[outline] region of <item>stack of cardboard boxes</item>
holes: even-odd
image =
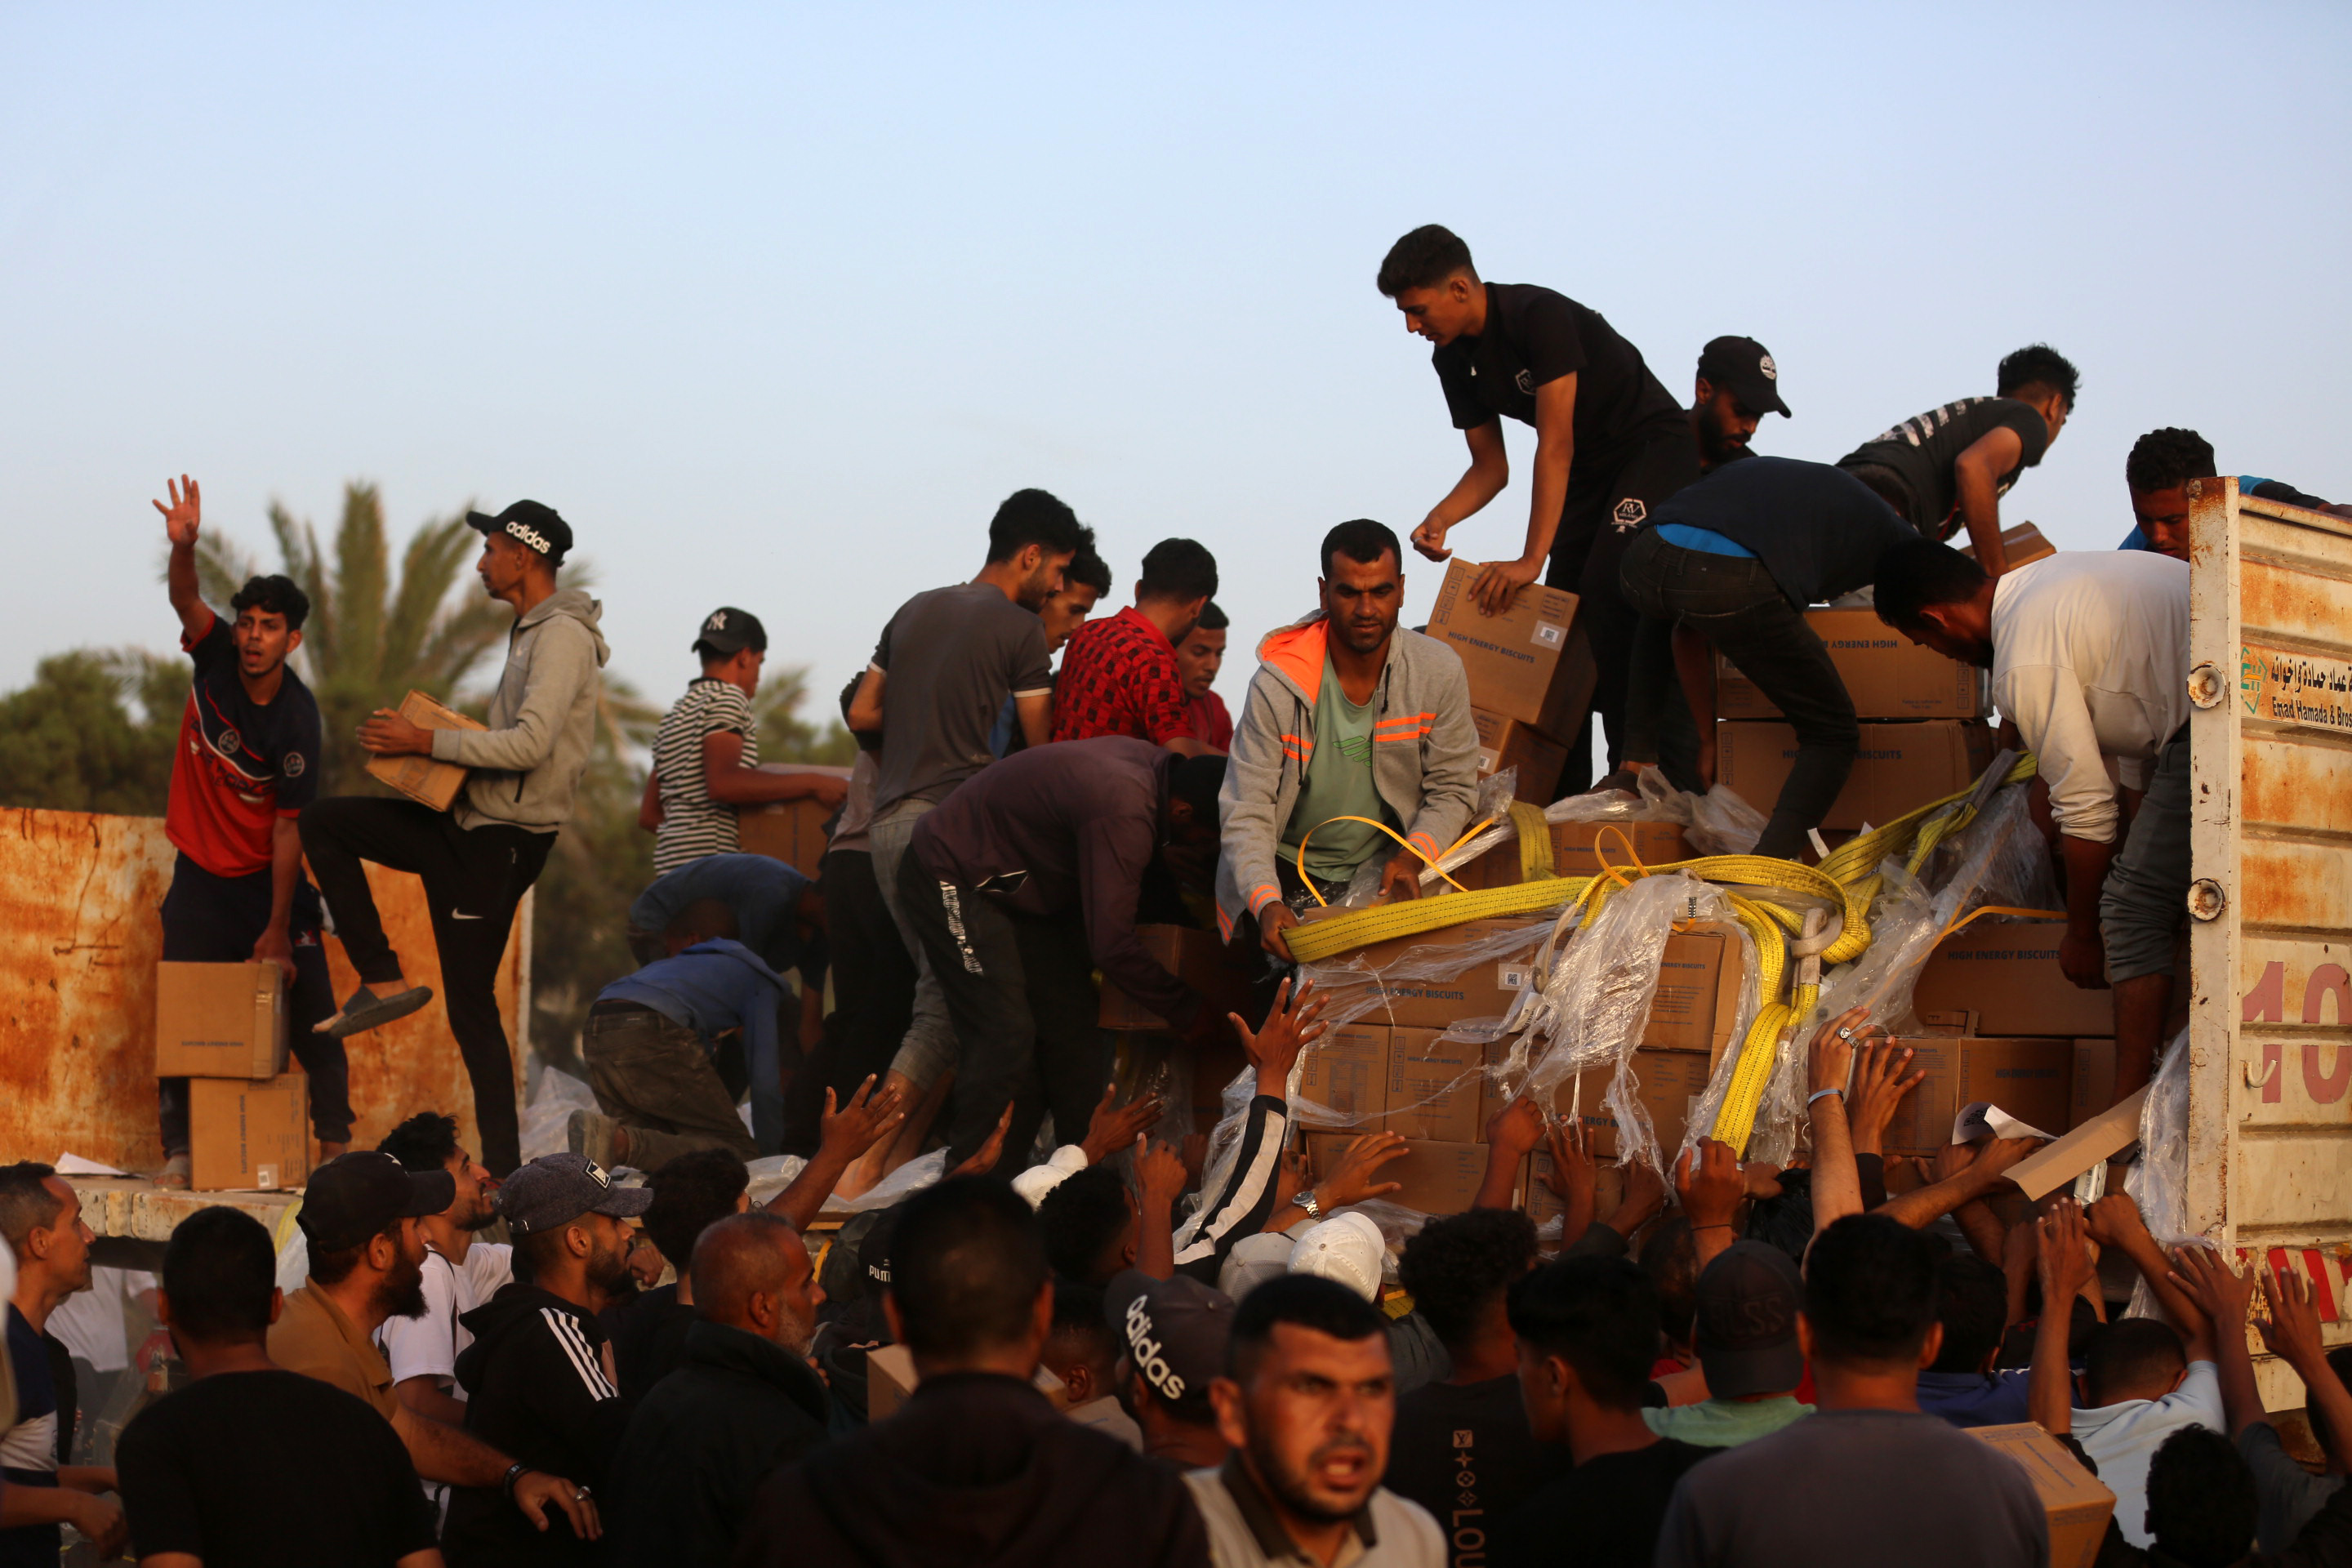
[[[1568,760],[1567,743],[1581,726],[1596,676],[1584,639],[1571,635],[1578,601],[1576,595],[1535,584],[1521,590],[1506,614],[1485,616],[1468,594],[1481,567],[1457,559],[1449,563],[1425,631],[1453,647],[1465,667],[1477,735],[1481,779],[1507,767],[1517,768],[1517,798],[1540,804],[1551,801]]]
[[[160,963],[157,968],[156,1075],[189,1079],[192,1187],[200,1190],[272,1189],[301,1186],[310,1171],[311,1147],[306,1076],[288,1060],[288,1017],[283,972],[272,963]]]
[[[1460,1213],[1475,1197],[1487,1165],[1486,1126],[1508,1098],[1491,1072],[1501,1061],[1499,1044],[1448,1036],[1456,1026],[1506,1016],[1532,980],[1531,962],[1550,920],[1486,920],[1375,944],[1320,967],[1338,994],[1349,990],[1346,971],[1387,969],[1416,947],[1412,968],[1440,974],[1447,947],[1479,950],[1483,956],[1444,978],[1379,980],[1373,1009],[1329,1034],[1307,1050],[1301,1074],[1301,1097],[1351,1120],[1347,1130],[1307,1130],[1302,1139],[1316,1175],[1326,1174],[1350,1140],[1367,1131],[1391,1131],[1407,1138],[1406,1156],[1381,1169],[1381,1178],[1405,1184],[1391,1201],[1429,1214]],[[1702,1091],[1731,1041],[1744,972],[1741,936],[1731,927],[1706,922],[1668,938],[1651,1012],[1633,1063],[1639,1093],[1663,1148],[1679,1144],[1691,1098]],[[1582,1121],[1596,1153],[1612,1158],[1618,1152],[1617,1125],[1602,1106],[1608,1077],[1597,1071],[1559,1086],[1552,1109]],[[1533,1161],[1515,1179],[1539,1221],[1552,1212]]]

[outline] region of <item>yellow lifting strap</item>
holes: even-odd
[[[1314,831],[1333,822],[1345,821],[1357,823],[1375,828],[1417,857],[1458,891],[1465,891],[1451,875],[1438,868],[1437,862],[1385,824],[1356,816],[1342,815],[1327,819],[1301,837],[1297,858],[1297,869],[1301,881],[1315,898],[1318,904],[1328,907],[1328,900],[1324,900],[1306,868],[1307,846]],[[1489,825],[1482,822],[1457,839],[1455,847]]]
[[[1529,803],[1514,800],[1510,805],[1509,816],[1517,831],[1521,882],[1534,882],[1557,876],[1549,822],[1542,808]]]

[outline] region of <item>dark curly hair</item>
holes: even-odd
[[[2208,1428],[2190,1426],[2179,1429],[2165,1440],[2150,1460],[2146,1485],[2146,1529],[2165,1555],[2190,1568],[2219,1568],[2240,1562],[2252,1551],[2257,1525],[2258,1501],[2255,1478],[2230,1438]]]
[[[1400,1281],[1441,1342],[1451,1348],[1466,1344],[1493,1304],[1501,1300],[1511,1282],[1528,1271],[1537,1258],[1536,1228],[1526,1214],[1512,1210],[1480,1208],[1433,1220],[1405,1244],[1399,1266]]]
[[[2070,412],[2074,406],[2080,374],[2075,366],[2046,343],[2034,343],[2012,352],[2000,362],[1997,372],[1997,395],[2011,397],[2031,386],[2041,385],[2059,394]]]
[[[1126,1185],[1118,1172],[1107,1165],[1092,1165],[1070,1174],[1049,1192],[1035,1213],[1048,1262],[1055,1275],[1079,1281],[1097,1284],[1107,1281],[1106,1255],[1122,1237],[1132,1217]]]
[[[2142,494],[2172,489],[2191,479],[2213,477],[2218,473],[2215,454],[2210,443],[2195,431],[2178,427],[2162,427],[2140,436],[2126,458],[2125,478],[2131,492]]]
[[[289,632],[301,630],[310,607],[308,596],[289,577],[275,574],[251,576],[230,600],[233,617],[249,608],[284,616]]]

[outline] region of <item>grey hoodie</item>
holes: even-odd
[[[1221,799],[1222,851],[1215,887],[1220,931],[1230,941],[1234,925],[1280,895],[1275,861],[1316,742],[1315,709],[1327,652],[1328,626],[1320,612],[1270,635],[1258,645],[1261,661],[1234,733]],[[1376,789],[1404,828],[1404,837],[1433,859],[1468,824],[1475,801],[1477,750],[1465,673],[1454,651],[1440,640],[1401,627],[1394,632],[1376,690],[1373,770]]]
[[[508,659],[488,709],[486,731],[435,731],[433,756],[473,769],[454,810],[460,828],[495,821],[550,834],[561,828],[570,816],[577,784],[591,756],[600,683],[598,672],[610,655],[598,626],[602,605],[581,590],[561,590],[519,618],[510,634]]]

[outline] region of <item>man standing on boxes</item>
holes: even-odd
[[[421,729],[392,710],[380,710],[359,729],[360,744],[375,756],[421,755],[471,770],[448,814],[408,799],[340,797],[314,803],[301,818],[301,841],[361,983],[341,1011],[317,1028],[336,1037],[363,1032],[414,1012],[431,998],[430,989],[411,984],[383,931],[362,864],[363,860],[421,876],[429,905],[449,1022],[471,1079],[484,1165],[501,1177],[520,1164],[519,1129],[509,1047],[493,988],[518,905],[542,868],[591,756],[601,668],[609,654],[598,627],[602,605],[580,590],[558,590],[557,570],[572,543],[572,529],[552,508],[521,500],[495,516],[469,512],[467,522],[485,536],[478,570],[488,594],[516,610],[507,660],[480,731]]]
[[[2058,949],[2062,970],[2078,988],[2115,990],[2117,1098],[2148,1082],[2172,991],[2173,955],[2190,884],[2189,674],[2190,567],[2167,555],[2134,551],[2058,553],[1997,577],[1948,546],[1914,539],[1888,552],[1876,568],[1877,615],[1914,642],[1992,671],[1992,701],[2016,724],[2047,788],[2066,896],[2067,929]],[[2126,830],[2121,823],[2122,791],[2146,791]]]
[[[1436,344],[1432,356],[1454,423],[1467,438],[1471,466],[1411,535],[1415,548],[1433,562],[1448,560],[1447,534],[1501,492],[1510,477],[1500,420],[1507,416],[1534,426],[1537,434],[1525,549],[1518,558],[1485,564],[1470,590],[1483,612],[1500,614],[1521,587],[1538,579],[1580,595],[1574,634],[1588,639],[1597,672],[1593,705],[1606,728],[1613,768],[1622,747],[1629,651],[1637,616],[1619,597],[1618,571],[1623,550],[1659,503],[1698,475],[1699,458],[1686,414],[1631,344],[1597,312],[1547,288],[1481,282],[1465,243],[1447,229],[1430,224],[1398,239],[1381,266],[1376,285],[1405,316],[1408,330]],[[1590,749],[1564,735],[1580,759]]]
[[[253,576],[232,599],[233,624],[205,605],[199,591],[195,548],[200,524],[200,487],[184,476],[156,506],[163,514],[171,549],[166,584],[195,673],[175,751],[166,821],[167,836],[177,851],[172,882],[162,908],[163,962],[275,962],[289,975],[289,1029],[292,1047],[308,1076],[312,1127],[325,1160],[343,1152],[352,1131],[346,1058],[341,1039],[313,1030],[333,1009],[318,893],[304,875],[298,816],[314,797],[322,726],[316,700],[286,660],[300,645],[310,601],[286,576]],[[159,1080],[164,1186],[185,1187],[190,1178],[189,1092],[184,1077]]]
[[[1320,608],[1304,620],[1266,637],[1233,741],[1221,799],[1222,847],[1216,882],[1219,927],[1227,939],[1246,914],[1267,952],[1288,963],[1286,931],[1307,905],[1340,897],[1360,867],[1382,854],[1381,892],[1389,896],[1414,897],[1422,866],[1455,842],[1475,805],[1476,744],[1466,677],[1457,656],[1441,641],[1397,626],[1404,592],[1399,542],[1390,528],[1368,519],[1334,527],[1321,544]]]
[[[724,605],[707,617],[692,647],[703,669],[656,730],[639,825],[656,832],[655,872],[666,875],[702,857],[735,853],[740,847],[738,808],[811,797],[832,808],[846,798],[846,781],[824,774],[762,772],[758,765],[758,722],[752,707],[767,647],[765,629],[755,615]]]

